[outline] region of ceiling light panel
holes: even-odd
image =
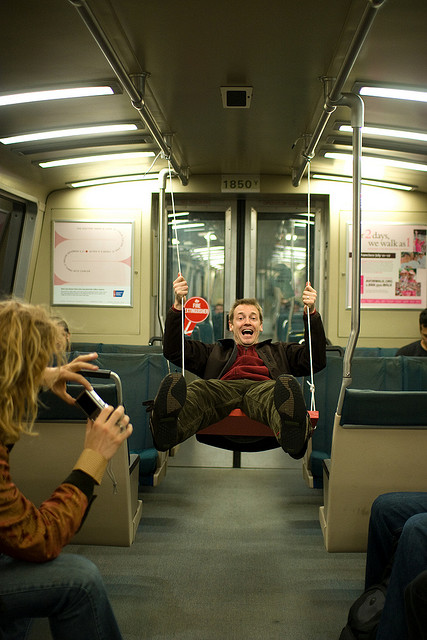
[[[427,133],[418,131],[412,131],[379,127],[371,126],[367,125],[367,126],[362,127],[362,135],[369,137],[374,136],[382,137],[386,137],[409,140],[427,142]],[[339,131],[346,132],[352,132],[352,127],[349,125],[339,125]]]
[[[39,166],[43,168],[49,168],[96,162],[118,161],[148,157],[153,157],[155,152],[147,151],[145,152],[136,152],[112,154],[96,155],[72,158],[59,159],[51,161],[38,162]]]
[[[416,188],[412,185],[407,185],[385,181],[361,178],[361,183],[364,185],[385,188],[407,191],[411,191]],[[340,182],[347,183],[352,183],[354,179],[350,176],[338,175],[313,173],[310,178],[320,180]]]
[[[82,137],[96,135],[107,135],[138,130],[137,124],[129,124],[121,123],[123,124],[100,125],[48,131],[36,132],[0,138],[0,142],[6,145],[11,144],[18,144],[37,141],[46,140],[60,139],[72,137]]]
[[[0,106],[6,106],[43,101],[75,98],[88,97],[107,95],[111,95],[115,93],[113,87],[108,85],[101,86],[92,86],[76,87],[50,90],[9,94],[0,96]]]
[[[117,176],[98,178],[67,183],[67,186],[74,188],[79,188],[91,186],[95,186],[113,184],[117,183],[138,181],[153,180],[159,180],[159,173],[146,174],[136,174]]]
[[[407,161],[377,156],[367,155],[362,156],[362,168],[364,163],[374,163],[379,165],[411,170],[427,172],[427,164]],[[351,154],[336,152],[327,152],[323,154],[325,158],[345,161],[352,158]]]
[[[365,84],[361,82],[357,82],[353,87],[353,91],[363,96],[412,101],[423,102],[427,102],[427,90],[418,88],[399,86],[386,86],[379,84]]]

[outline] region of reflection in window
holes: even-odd
[[[174,217],[171,211],[168,215],[168,231],[167,282],[172,283],[176,278],[179,270],[178,266],[177,245],[179,249],[179,257],[182,273],[189,285],[189,297],[198,296],[202,297],[209,303],[210,315],[205,321],[196,325],[191,337],[210,344],[223,336],[224,311],[223,307],[224,297],[225,228],[225,217],[223,212],[193,212],[177,210]],[[167,306],[173,305],[173,291],[172,286],[168,286]]]
[[[298,341],[303,333],[303,314],[302,295],[307,279],[307,214],[266,214],[258,213],[257,246],[256,296],[263,308],[264,313],[263,332],[263,339],[270,338],[283,341]],[[314,227],[314,216],[312,213],[310,222],[311,236],[310,246],[313,247]]]

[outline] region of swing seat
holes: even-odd
[[[251,419],[240,409],[233,409],[226,418],[199,431],[196,435],[196,439],[201,443],[220,448],[232,451],[236,454],[240,454],[240,452],[253,452],[264,451],[276,448],[280,446],[276,439],[272,430],[266,425]],[[240,461],[235,457],[235,462],[234,466],[240,466]]]
[[[239,408],[232,410],[228,416],[222,420],[205,428],[198,433],[203,434],[228,435],[232,436],[249,436],[270,437],[274,437],[272,430],[266,425],[260,422],[251,419]]]

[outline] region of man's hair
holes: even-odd
[[[234,312],[237,306],[242,305],[248,305],[256,307],[259,314],[261,324],[263,321],[263,311],[261,306],[258,301],[254,298],[243,298],[241,299],[237,299],[234,303],[230,310],[229,315],[229,322],[233,322]]]
[[[56,322],[50,318],[48,312],[42,307],[28,304],[13,299],[0,302],[0,442],[10,445],[17,440],[22,432],[31,430],[37,414],[38,394],[46,367],[56,358],[58,364],[62,364],[63,358],[58,348],[60,330]]]
[[[427,326],[427,308],[420,312],[419,320],[420,328],[423,326]]]

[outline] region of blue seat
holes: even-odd
[[[133,432],[128,440],[130,454],[136,453],[140,459],[140,485],[151,485],[153,481],[153,474],[156,470],[158,463],[159,455],[154,446],[149,426],[149,417],[143,404],[145,400],[154,399],[161,381],[169,373],[168,364],[162,353],[162,346],[146,345],[102,345],[98,352],[98,358],[95,362],[100,368],[114,371],[119,375],[122,382],[123,402],[126,412],[129,416],[133,426]],[[76,357],[80,353],[75,351],[70,354],[70,358]],[[93,349],[85,349],[81,352],[89,352]]]

